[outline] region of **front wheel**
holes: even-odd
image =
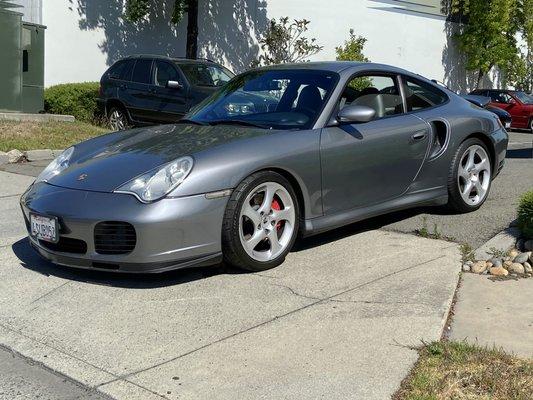
[[[108,115],[108,119],[110,128],[114,131],[119,131],[128,129],[129,125],[129,120],[125,110],[121,107],[114,106],[110,108]]]
[[[460,212],[469,212],[477,210],[485,201],[491,188],[491,160],[485,144],[480,140],[476,138],[470,138],[463,142],[459,147],[454,157],[450,168],[448,181],[449,205],[453,210]]]
[[[299,208],[295,192],[291,185],[284,177],[277,173],[269,171],[263,171],[252,175],[245,179],[233,192],[226,209],[223,223],[222,236],[222,246],[225,261],[234,266],[249,271],[263,271],[277,266],[282,263],[294,244],[298,232],[299,216]]]

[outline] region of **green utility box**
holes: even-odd
[[[14,5],[0,1],[0,112],[14,112],[37,113],[44,111],[44,40],[45,26],[22,21],[23,14],[7,9]]]

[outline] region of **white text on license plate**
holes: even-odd
[[[40,215],[30,214],[31,235],[36,238],[42,240],[53,242],[57,242],[57,222],[55,218],[46,217]]]

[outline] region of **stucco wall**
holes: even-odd
[[[267,27],[268,19],[284,16],[309,19],[311,23],[308,37],[316,37],[323,50],[312,58],[316,60],[335,59],[335,47],[343,43],[350,28],[369,39],[364,52],[372,61],[393,64],[448,83],[454,89],[465,90],[473,84],[466,74],[452,40],[454,24],[446,21],[444,16],[425,14],[396,7],[399,3],[386,0],[332,0],[324,1],[302,0],[200,0],[199,37],[200,56],[208,57],[223,63],[237,72],[246,69],[259,52],[257,37]],[[48,26],[46,48],[46,85],[75,81],[98,80],[103,72],[113,61],[128,54],[143,53],[155,53],[183,56],[185,52],[185,22],[176,27],[168,23],[173,1],[155,1],[148,21],[134,26],[122,20],[122,1],[96,0],[46,0],[43,5],[43,22]],[[418,1],[431,4],[434,0]]]

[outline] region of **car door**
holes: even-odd
[[[383,74],[371,74],[354,77],[348,84],[339,101],[338,110],[349,104],[371,107],[376,111],[376,118],[370,122],[327,127],[322,130],[320,147],[322,168],[323,200],[324,214],[331,214],[355,208],[374,205],[402,195],[414,180],[423,162],[429,146],[429,125],[415,115],[406,113],[400,90],[400,84],[398,76]]]
[[[180,119],[189,110],[188,99],[188,85],[186,85],[182,75],[172,63],[164,60],[155,60],[153,72],[154,76],[154,97],[153,101],[154,105],[154,112],[153,119],[157,119],[161,122],[174,122]],[[168,82],[179,82],[180,87],[169,87]]]
[[[152,119],[152,111],[154,107],[153,102],[153,93],[154,89],[152,81],[152,68],[153,60],[148,58],[138,58],[135,63],[130,81],[122,83],[119,88],[119,98],[127,108],[133,120],[146,122]]]

